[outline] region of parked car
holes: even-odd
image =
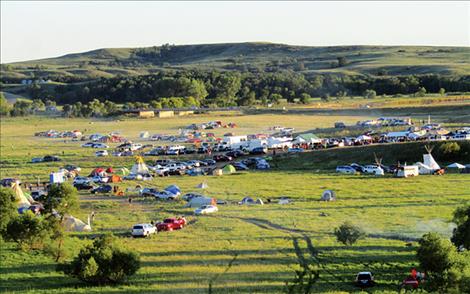
[[[233,158],[229,156],[223,155],[215,155],[214,157],[213,155],[213,160],[215,160],[217,162],[225,162],[232,161]]]
[[[212,205],[204,205],[194,211],[195,214],[198,215],[213,213],[217,212],[218,210],[218,208],[216,206]]]
[[[88,142],[83,144],[80,146],[86,148],[92,147],[96,144],[93,142]]]
[[[238,172],[239,171],[249,170],[249,168],[244,164],[240,162],[236,162],[232,163],[232,164]]]
[[[360,165],[356,163],[353,163],[349,165],[353,168],[358,172],[364,173],[362,172],[364,172],[364,166]]]
[[[338,173],[349,174],[355,174],[357,171],[353,167],[349,166],[339,166],[336,168],[336,172]]]
[[[47,155],[45,156],[44,156],[42,161],[45,162],[54,162],[61,161],[61,159],[60,158],[56,156]]]
[[[78,184],[89,183],[91,181],[90,178],[86,177],[78,176],[76,177],[75,177],[73,181],[73,185]]]
[[[38,163],[43,162],[43,158],[32,158],[31,163]]]
[[[359,272],[356,277],[355,282],[356,285],[360,287],[367,287],[374,286],[375,282],[374,283],[374,278],[371,272]]]
[[[78,190],[89,190],[95,188],[95,187],[92,183],[88,182],[84,183],[80,183],[72,185]]]
[[[5,178],[1,180],[0,181],[0,185],[4,187],[11,187],[12,184],[16,182],[20,183],[21,185],[21,183],[18,179],[14,178]]]
[[[239,150],[233,150],[235,151],[230,151],[225,153],[225,155],[230,157],[235,158],[245,155],[245,153]]]
[[[216,161],[212,159],[204,159],[203,162],[207,163],[207,167],[208,166],[216,165]]]
[[[380,175],[384,175],[384,171],[380,166],[374,165],[366,165],[364,168],[364,172],[369,174]]]
[[[146,237],[152,234],[156,233],[156,228],[154,225],[150,224],[138,224],[133,226],[132,231],[131,233],[133,237]]]
[[[151,196],[155,197],[155,196],[158,192],[158,190],[153,188],[143,188],[143,189],[139,191],[139,195],[145,197]]]
[[[268,152],[268,151],[267,147],[256,147],[249,151],[250,154],[255,155],[260,155],[267,154]]]
[[[165,190],[161,191],[159,191],[153,194],[153,195],[156,199],[165,200],[174,200],[179,196]]]
[[[97,143],[93,144],[92,148],[98,148],[96,149],[101,148],[102,148],[106,149],[110,147],[109,146],[105,144],[101,143]]]
[[[95,156],[100,157],[108,156],[108,152],[105,150],[101,150],[96,152],[95,151]]]
[[[102,185],[92,189],[90,192],[93,194],[100,193],[104,194],[106,193],[110,193],[112,190],[112,186],[110,185]]]
[[[47,192],[43,190],[35,190],[37,191],[32,191],[31,193],[31,197],[35,200],[37,200],[42,197],[47,195]]]
[[[80,172],[81,170],[81,168],[77,166],[71,165],[68,165],[64,166],[64,168],[65,169],[70,172]]]
[[[157,230],[158,232],[163,231],[171,231],[181,229],[186,225],[186,219],[183,217],[179,218],[168,218],[166,219],[162,222],[157,224]]]
[[[186,193],[186,194],[182,196],[182,199],[186,201],[190,201],[192,198],[199,197],[205,197],[204,195],[197,193]]]
[[[304,152],[304,149],[302,148],[289,148],[288,151],[288,153],[299,153]]]

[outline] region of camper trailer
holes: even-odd
[[[237,149],[244,148],[248,146],[248,141],[247,136],[227,136],[223,138],[222,142],[224,145],[228,145],[229,147],[233,149]]]
[[[395,175],[397,176],[395,177],[402,177],[404,178],[418,176],[419,174],[419,167],[414,165],[410,165],[412,166],[406,166],[398,167],[398,168]]]

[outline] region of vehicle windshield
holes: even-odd
[[[358,276],[358,280],[366,280],[371,279],[371,276],[368,274],[359,274]]]
[[[143,229],[143,226],[139,225],[135,226],[134,225],[133,229]]]
[[[166,219],[165,218],[164,223],[172,223],[176,220],[172,219]]]

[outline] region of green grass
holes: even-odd
[[[192,209],[184,208],[182,202],[169,203],[138,199],[129,204],[126,197],[95,196],[80,192],[81,208],[75,215],[83,220],[93,210],[96,216],[90,233],[69,233],[66,244],[68,260],[94,237],[107,232],[114,232],[126,246],[140,253],[143,267],[124,285],[100,287],[91,287],[55,271],[55,265],[51,258],[37,252],[20,252],[10,243],[1,244],[0,261],[0,292],[26,293],[208,293],[208,283],[221,273],[213,285],[213,293],[284,293],[285,282],[294,278],[294,270],[299,268],[299,254],[308,259],[315,250],[320,266],[320,279],[314,286],[314,293],[343,293],[360,292],[351,284],[357,271],[368,270],[374,271],[378,284],[371,292],[392,294],[411,267],[417,266],[415,240],[428,231],[436,231],[448,237],[453,229],[450,222],[454,208],[470,201],[469,176],[462,174],[447,174],[443,176],[422,176],[412,179],[386,177],[336,175],[331,170],[334,161],[360,159],[373,161],[372,148],[380,147],[385,159],[397,156],[400,150],[419,148],[412,143],[362,148],[349,148],[308,153],[276,161],[277,166],[288,163],[285,167],[263,172],[252,171],[222,176],[157,178],[142,185],[162,188],[171,184],[178,184],[185,193],[197,190],[196,185],[205,180],[208,184],[207,195],[229,201],[229,205],[220,205],[218,214],[201,217],[192,216]],[[211,113],[200,116],[164,119],[144,119],[126,118],[121,120],[71,119],[37,117],[1,119],[1,177],[18,176],[24,181],[35,181],[37,176],[46,179],[49,172],[67,163],[78,164],[86,175],[95,166],[131,166],[134,158],[95,158],[92,150],[79,147],[80,142],[66,142],[62,140],[32,137],[34,132],[53,128],[58,130],[87,129],[86,133],[119,131],[136,142],[140,131],[174,134],[182,127],[191,123],[218,120],[238,123],[239,129],[216,129],[217,136],[232,131],[238,134],[264,132],[269,126],[280,125],[294,127],[299,131],[315,130],[327,132],[336,120],[352,124],[358,120],[377,117],[374,110],[323,111],[317,112],[308,109],[303,112],[272,113],[243,115],[239,113]],[[162,219],[173,215],[187,215],[190,224],[184,230],[159,234],[147,239],[134,239],[129,236],[129,228],[136,223]],[[334,228],[348,219],[366,230],[368,237],[349,247],[337,243],[332,233]],[[294,201],[291,205],[280,205],[274,202],[261,206],[240,206],[235,203],[246,196],[266,199],[289,195]],[[65,160],[61,163],[29,164],[30,158],[47,154],[58,154]],[[449,113],[460,111],[436,107],[436,120],[453,127]],[[319,201],[322,191],[332,189],[337,192],[338,201],[329,203]],[[422,118],[431,108],[422,107],[414,114],[411,108],[394,114],[410,112],[412,117]],[[121,184],[122,188],[133,187],[138,183],[132,181]],[[301,252],[294,250],[293,239],[298,239]],[[236,255],[232,268],[222,274]],[[465,118],[456,124],[465,124]]]

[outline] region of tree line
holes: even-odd
[[[183,104],[198,106],[247,106],[257,104],[275,103],[282,99],[292,102],[296,101],[307,104],[311,97],[321,97],[325,100],[333,98],[340,99],[350,96],[364,96],[369,98],[376,95],[423,95],[427,93],[460,92],[470,92],[470,76],[415,75],[403,76],[385,76],[381,77],[337,75],[313,75],[309,76],[291,71],[286,71],[274,73],[257,73],[228,71],[224,72],[216,71],[183,70],[179,71],[161,72],[151,75],[108,78],[101,78],[97,80],[79,84],[59,85],[53,88],[39,85],[32,85],[27,89],[30,96],[35,98],[53,100],[60,104],[87,103],[96,99],[103,102],[107,100],[116,103],[136,102],[169,104],[167,99],[173,97],[180,98],[184,100],[191,99],[190,103],[184,101]]]

